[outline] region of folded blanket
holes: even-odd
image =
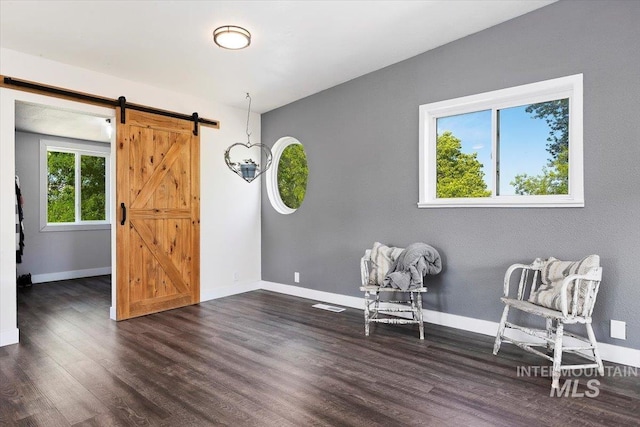
[[[423,279],[425,275],[430,274],[430,275],[437,274],[441,271],[442,267],[440,255],[436,249],[424,243],[413,243],[402,252],[391,266],[384,280],[384,286],[406,290],[423,287]]]

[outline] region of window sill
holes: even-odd
[[[499,208],[583,208],[585,205],[584,200],[563,197],[553,198],[549,198],[545,197],[545,200],[533,200],[529,196],[524,200],[516,200],[513,198],[506,198],[501,200],[491,199],[440,199],[417,203],[418,208],[476,208],[480,207]],[[521,197],[525,196],[516,196],[516,198]]]
[[[107,230],[111,229],[111,224],[107,223],[100,223],[78,224],[72,224],[67,223],[63,224],[48,224],[40,228],[40,232],[49,232],[72,231],[82,231],[103,230]]]

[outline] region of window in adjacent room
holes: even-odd
[[[110,166],[109,145],[75,143],[63,141],[51,141],[41,140],[41,230],[97,229],[109,227],[109,186],[108,173]]]
[[[420,106],[420,190],[419,207],[507,206],[561,206],[584,207],[583,184],[582,102],[582,74],[440,102]]]
[[[273,167],[267,171],[266,178],[266,183],[267,193],[273,207],[280,213],[285,214],[289,214],[294,212],[301,206],[306,194],[308,175],[308,169],[306,153],[303,146],[297,139],[290,137],[282,137],[274,145],[272,149],[273,161]]]

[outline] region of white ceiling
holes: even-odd
[[[250,92],[253,98],[252,111],[262,113],[413,56],[554,2],[546,0],[370,1],[21,1],[0,0],[0,46],[111,75],[213,100],[231,106],[246,109],[245,93]],[[212,42],[212,31],[220,25],[240,25],[253,33],[250,48],[238,52],[220,49]]]
[[[41,105],[22,102],[17,102],[15,113],[15,130],[77,139],[110,143],[113,126],[105,117],[94,116]]]

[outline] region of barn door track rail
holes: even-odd
[[[183,120],[192,121],[194,125],[193,134],[197,136],[199,129],[199,125],[202,125],[219,129],[220,125],[219,121],[199,117],[197,112],[188,115],[138,104],[127,102],[125,97],[121,96],[117,99],[113,99],[51,86],[5,76],[1,76],[0,87],[4,87],[21,90],[29,92],[52,95],[61,98],[82,101],[86,103],[103,106],[117,107],[121,108],[120,123],[126,123],[126,109],[140,111]]]

